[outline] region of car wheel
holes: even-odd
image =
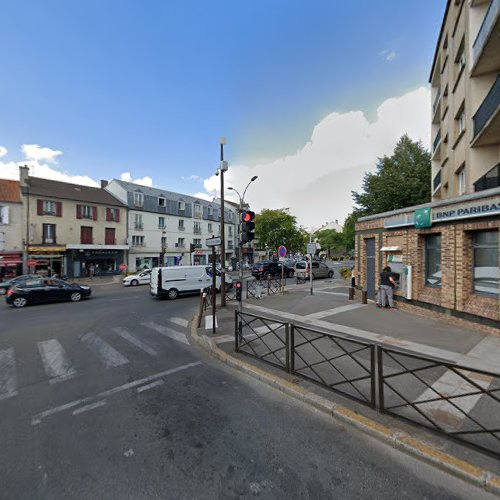
[[[81,300],[81,293],[79,292],[72,292],[70,296],[70,300],[73,302],[77,302]]]
[[[15,298],[12,304],[13,306],[17,308],[21,308],[27,305],[27,299],[23,297],[18,297],[16,298]]]
[[[138,286],[139,284],[138,280],[134,279],[135,280],[132,280],[130,284],[132,285],[130,286]]]
[[[334,274],[333,270],[332,272],[331,270],[328,274],[328,278],[333,278]]]
[[[177,289],[173,288],[168,290],[168,294],[167,294],[169,299],[172,300],[178,299],[177,298],[179,293]]]

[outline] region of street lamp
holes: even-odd
[[[228,169],[228,162],[224,160],[224,146],[227,142],[225,137],[221,137],[219,141],[220,147],[220,166],[216,174],[217,176],[220,170],[220,178],[221,182],[220,186],[221,198],[221,214],[220,218],[221,226],[221,246],[220,244],[221,252],[221,306],[226,306],[225,285],[225,216],[224,209],[225,211],[224,200],[224,174]]]

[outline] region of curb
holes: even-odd
[[[416,458],[435,466],[488,492],[500,496],[500,476],[440,450],[431,444],[415,438],[404,432],[394,430],[369,418],[359,414],[348,408],[300,387],[276,375],[269,373],[242,360],[233,357],[219,348],[213,339],[199,333],[196,326],[200,313],[198,312],[192,321],[190,335],[193,341],[210,354],[231,367],[245,373],[262,382],[330,416],[335,420],[360,430],[379,440]]]

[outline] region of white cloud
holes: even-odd
[[[378,107],[376,120],[371,124],[361,110],[342,113],[332,112],[314,127],[310,140],[300,149],[294,153],[269,163],[254,165],[231,165],[225,176],[227,186],[233,186],[241,192],[252,176],[258,175],[258,179],[249,188],[245,198],[254,209],[289,207],[292,214],[297,216],[299,223],[305,226],[319,226],[323,220],[344,219],[352,207],[351,190],[359,190],[364,172],[375,168],[378,157],[391,154],[399,138],[406,133],[414,140],[421,140],[426,148],[430,142],[430,93],[427,88],[421,87],[402,96],[388,99]],[[213,176],[204,181],[204,187],[209,193],[220,189],[220,178]],[[226,197],[238,202],[235,195],[228,191]]]
[[[192,195],[192,196],[197,198],[212,202],[214,200],[214,196],[204,192],[199,192]]]
[[[181,176],[181,179],[187,181],[201,181],[202,179],[200,176],[196,175],[192,174],[194,175],[186,176]]]
[[[6,148],[2,146],[0,146],[0,158],[6,155],[8,152],[7,148]]]
[[[41,161],[45,161],[49,163],[57,163],[57,157],[63,154],[58,150],[54,150],[47,147],[42,147],[36,144],[25,144],[20,148],[27,160]]]
[[[390,62],[391,61],[396,57],[396,53],[395,51],[391,51],[390,53],[386,55],[385,60]]]
[[[153,181],[151,177],[147,176],[133,180],[130,172],[125,172],[120,175],[120,179],[123,181],[137,184],[149,187],[153,187]]]

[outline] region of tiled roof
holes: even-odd
[[[30,195],[34,195],[79,201],[84,202],[102,204],[112,206],[117,206],[121,207],[125,205],[106,190],[101,188],[86,186],[45,179],[29,176],[29,191]]]
[[[20,191],[19,187],[20,183],[14,180],[10,180],[0,179],[0,202],[6,202],[19,203],[21,202]]]

